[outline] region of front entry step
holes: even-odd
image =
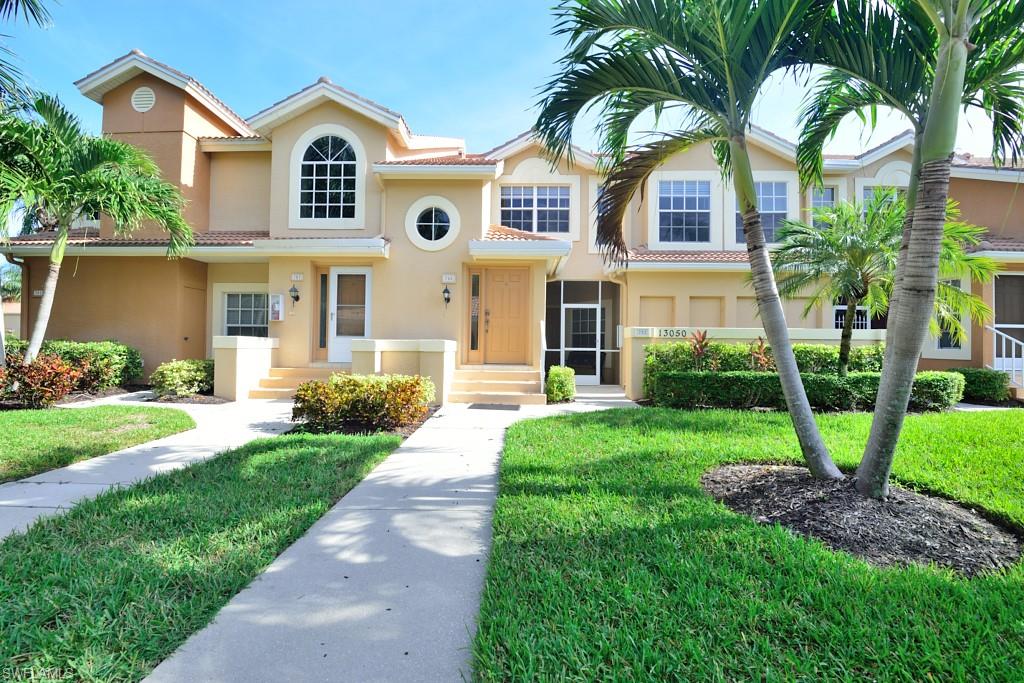
[[[455,371],[451,390],[448,397],[449,403],[479,403],[505,405],[542,405],[546,403],[546,398],[542,390],[541,371],[525,366],[484,366],[463,366]]]
[[[327,381],[332,374],[349,371],[347,369],[336,367],[277,367],[269,369],[269,376],[260,380],[258,387],[250,390],[249,399],[288,399],[293,398],[299,385],[308,381]]]

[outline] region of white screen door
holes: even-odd
[[[352,359],[351,339],[369,337],[371,318],[371,268],[331,267],[330,272],[329,297],[328,358],[330,362],[349,363]]]
[[[1002,273],[995,280],[995,295],[994,326],[997,331],[1024,343],[1024,275],[1009,273]],[[1015,370],[1020,371],[1024,366],[1024,358],[1021,357],[1020,346],[1013,343],[998,336],[995,343],[994,368],[1007,371]]]
[[[599,349],[600,345],[598,332],[601,328],[601,309],[600,305],[582,304],[563,304],[563,355],[562,364],[574,369],[576,383],[582,385],[596,385],[600,383],[599,367],[600,359]]]

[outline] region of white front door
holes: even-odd
[[[329,287],[328,361],[333,362],[347,363],[352,361],[352,352],[351,339],[369,337],[371,326],[371,268],[333,267],[330,270]]]

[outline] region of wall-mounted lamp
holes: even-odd
[[[300,300],[300,296],[299,291],[295,285],[292,285],[288,291],[289,296],[293,302],[293,306]]]
[[[442,294],[445,306],[447,308],[451,301],[451,292],[446,284],[443,290]]]

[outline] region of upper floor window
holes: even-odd
[[[500,192],[500,213],[501,225],[530,232],[549,233],[570,233],[570,185],[533,186],[514,185],[503,185]]]
[[[772,181],[754,183],[765,241],[769,243],[776,241],[776,232],[782,225],[788,214],[788,191],[786,182]],[[736,241],[741,244],[745,242],[742,217],[737,199],[736,220]]]
[[[817,188],[812,191],[811,200],[811,209],[826,208],[831,208],[835,206],[836,202],[836,187],[826,186],[825,187]]]
[[[306,149],[302,158],[300,176],[299,218],[332,219],[354,218],[356,214],[356,155],[352,146],[340,136],[326,135],[314,140]]]
[[[870,321],[866,307],[858,306],[855,313],[853,329],[859,329],[863,330],[870,329]],[[834,329],[842,329],[845,321],[846,309],[846,305],[838,305],[833,308],[834,322]]]
[[[710,242],[711,204],[711,182],[706,180],[659,180],[658,217],[659,242]]]

